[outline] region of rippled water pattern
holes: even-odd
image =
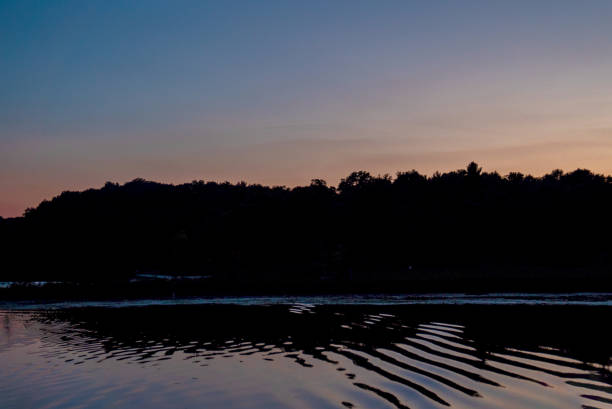
[[[612,408],[612,377],[609,369],[612,346],[606,333],[611,311],[608,307],[392,306],[320,306],[296,304],[264,306],[158,306],[123,308],[78,308],[50,311],[0,311],[0,408],[441,408]]]

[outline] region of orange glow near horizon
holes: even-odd
[[[17,2],[3,5],[0,14],[0,47],[4,53],[0,84],[0,217],[14,216],[64,191],[100,187],[107,181],[124,182],[137,178],[174,183],[205,180],[296,186],[318,177],[333,185],[354,170],[367,170],[375,175],[415,169],[424,174],[460,169],[476,160],[485,170],[541,175],[557,168],[569,171],[582,167],[603,174],[612,174],[612,2],[571,3],[553,7],[545,2],[494,2],[470,0],[463,4],[424,2],[364,2],[313,2],[230,6],[222,2],[214,7],[207,3],[99,4],[95,7],[79,2],[33,7]]]
[[[567,172],[580,168],[607,175],[612,174],[612,141],[591,141],[539,144],[494,148],[470,149],[452,151],[410,152],[408,147],[403,147],[398,143],[387,145],[364,141],[295,141],[291,143],[273,143],[218,151],[213,157],[201,162],[194,157],[182,159],[161,161],[136,159],[125,164],[111,162],[109,168],[92,171],[85,168],[76,168],[72,174],[48,172],[35,183],[23,184],[19,175],[13,175],[13,183],[2,183],[3,198],[0,202],[0,215],[4,217],[21,216],[26,207],[36,207],[43,199],[50,199],[66,190],[81,190],[100,187],[107,181],[124,183],[138,177],[160,182],[178,184],[198,180],[235,183],[240,181],[275,186],[282,185],[290,187],[308,184],[312,178],[324,179],[331,185],[337,185],[341,178],[356,170],[366,170],[374,174],[395,174],[399,171],[416,170],[423,174],[430,175],[436,171],[445,172],[463,168],[471,161],[477,161],[487,172],[496,171],[502,175],[514,171],[540,176],[555,169],[561,169]]]

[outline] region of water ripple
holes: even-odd
[[[176,407],[176,403],[215,408],[247,407],[426,408],[612,408],[612,377],[610,370],[612,347],[601,331],[610,318],[610,307],[542,306],[502,306],[482,308],[477,306],[351,305],[315,305],[301,302],[288,305],[247,306],[231,305],[196,305],[117,308],[80,308],[28,311],[0,311],[0,359],[3,363],[0,375],[0,408],[62,408],[126,406],[160,408]]]

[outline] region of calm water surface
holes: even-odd
[[[65,308],[28,310],[0,309],[0,408],[431,408],[612,408],[611,342],[608,334],[612,307],[605,305],[395,305],[391,304],[325,305],[276,303],[260,305],[211,304]]]

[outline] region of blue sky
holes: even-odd
[[[100,186],[107,180],[123,182],[139,177],[177,183],[196,179],[294,185],[307,183],[312,178],[324,178],[333,184],[353,170],[364,169],[377,174],[415,168],[425,173],[457,168],[474,159],[490,170],[542,173],[557,168],[585,167],[612,174],[612,1],[283,1],[0,1],[0,216],[15,216],[62,191]]]

